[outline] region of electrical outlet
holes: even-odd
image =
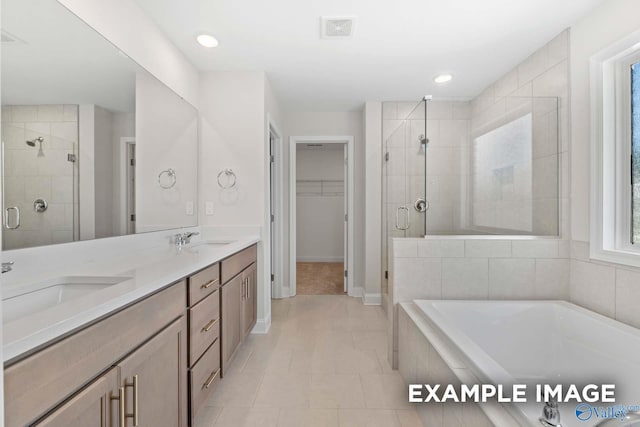
[[[193,201],[190,201],[186,202],[186,208],[185,206],[186,215],[192,216],[193,214],[194,216],[194,205]]]
[[[209,216],[212,216],[214,213],[214,203],[211,201],[207,201],[205,204],[205,214]]]

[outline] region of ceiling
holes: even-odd
[[[135,75],[143,69],[122,53],[109,42],[55,0],[2,0],[2,31],[11,35],[15,41],[2,42],[2,104],[7,105],[69,104],[95,104],[112,111],[133,112],[135,97]]]
[[[424,95],[473,97],[564,29],[570,26],[604,0],[271,0],[135,0],[199,70],[265,70],[285,110],[310,111],[344,111],[360,109],[366,100],[418,100]],[[320,39],[320,16],[356,15],[357,22],[353,38],[344,40]],[[195,35],[200,31],[210,32],[220,40],[220,47],[206,50],[195,43]],[[432,82],[435,75],[444,72],[453,74],[455,79],[444,87]]]

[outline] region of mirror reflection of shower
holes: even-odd
[[[41,136],[32,140],[28,140],[27,139],[26,144],[31,147],[35,147],[37,142],[38,144],[39,142],[39,147],[37,155],[39,157],[44,157],[44,153],[42,147],[42,143],[44,142],[44,138]]]

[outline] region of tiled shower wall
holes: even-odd
[[[396,237],[416,237],[424,234],[423,215],[413,209],[413,203],[419,198],[424,198],[424,155],[420,150],[419,136],[425,134],[424,103],[408,102],[384,102],[383,107],[383,149],[390,154],[385,166],[385,181],[383,187],[386,187],[386,235]],[[450,234],[458,232],[460,227],[459,214],[461,195],[461,160],[468,143],[470,120],[470,104],[465,101],[431,101],[428,105],[427,133],[429,140],[427,162],[428,194],[427,198],[430,203],[428,214],[427,230],[428,234]],[[411,224],[406,233],[395,229],[395,214],[397,206],[408,205],[411,210]]]
[[[67,154],[77,154],[78,130],[78,107],[74,105],[36,105],[31,106],[2,106],[2,137],[4,144],[4,208],[15,206],[20,208],[21,224],[17,230],[3,230],[3,249],[13,249],[74,241],[74,174],[77,169],[77,163],[68,162]],[[44,213],[35,213],[33,205],[34,201],[39,198],[46,200],[49,205]],[[39,151],[40,143],[36,142],[36,147],[31,147],[26,144],[26,140],[33,140],[39,137],[43,138],[41,154]]]

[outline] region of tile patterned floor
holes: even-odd
[[[344,295],[344,263],[338,263],[298,262],[296,266],[296,295]]]
[[[196,427],[421,427],[416,411],[406,401],[407,390],[399,374],[391,369],[387,361],[386,319],[381,307],[363,306],[360,300],[344,296],[298,296],[291,299],[272,301],[272,327],[268,335],[251,335],[242,346],[230,370],[197,420]]]

